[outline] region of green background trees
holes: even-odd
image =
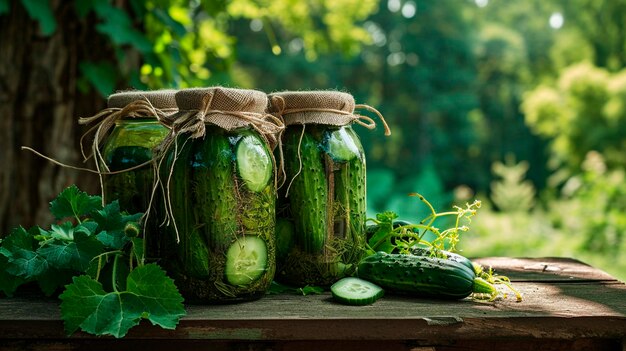
[[[0,123],[0,159],[7,167],[0,169],[0,225],[5,233],[12,225],[40,223],[47,203],[63,186],[77,181],[82,188],[98,191],[93,178],[48,164],[20,152],[20,145],[30,145],[67,163],[78,164],[77,140],[83,131],[75,123],[77,117],[91,114],[104,107],[104,96],[118,89],[227,85],[271,91],[283,90],[338,89],[352,93],[358,102],[373,105],[384,114],[393,131],[392,137],[358,128],[368,154],[368,203],[370,214],[391,208],[407,219],[419,219],[421,208],[406,193],[420,191],[439,209],[476,197],[485,203],[464,243],[467,255],[559,254],[576,256],[598,264],[617,259],[610,272],[626,271],[626,264],[616,253],[624,249],[624,168],[626,164],[626,39],[626,3],[608,0],[509,1],[503,0],[306,0],[153,0],[38,2],[0,0],[0,25],[3,35],[0,45],[0,111],[5,118]]]

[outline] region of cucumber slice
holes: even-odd
[[[236,152],[237,169],[240,176],[245,182],[247,186],[251,191],[258,192],[262,191],[267,185],[272,175],[272,163],[271,158],[266,146],[255,135],[246,135],[240,139],[237,145]]]
[[[260,238],[256,236],[244,236],[240,238],[228,248],[226,258],[225,275],[228,282],[233,285],[246,285],[258,279],[266,270],[268,258],[266,243]]]
[[[329,132],[326,141],[326,150],[335,162],[346,162],[360,156],[360,151],[352,135],[350,135],[345,127]]]
[[[343,304],[352,305],[366,305],[371,304],[383,296],[384,290],[380,287],[368,281],[359,278],[351,277],[341,279],[332,285],[330,289],[334,299]]]

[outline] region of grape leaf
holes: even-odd
[[[5,295],[11,297],[15,291],[19,286],[27,281],[27,280],[20,277],[16,277],[8,272],[8,266],[9,260],[7,257],[0,255],[0,291],[4,292]]]
[[[121,249],[128,243],[129,239],[125,234],[124,229],[128,222],[138,222],[142,215],[141,213],[130,215],[123,215],[120,210],[119,202],[116,200],[106,205],[102,210],[97,210],[92,213],[93,220],[98,224],[98,232],[97,237],[105,246],[114,249]]]
[[[48,233],[50,238],[51,237],[55,239],[71,241],[73,238],[74,227],[73,223],[68,221],[60,225],[52,224],[50,229]]]
[[[26,279],[30,279],[35,278],[45,272],[48,268],[48,264],[46,260],[35,252],[23,249],[13,252],[12,257],[7,266],[7,272],[13,275]]]
[[[73,278],[73,283],[66,286],[65,291],[58,297],[62,300],[61,311],[66,330],[70,336],[80,328],[86,332],[98,335],[112,335],[119,338],[124,336],[130,328],[138,324],[142,316],[142,305],[135,295],[131,294],[115,292],[107,293],[99,282],[88,276],[84,275]]]
[[[127,282],[127,290],[132,293],[135,293],[145,306],[144,311],[148,313],[148,318],[154,324],[166,329],[174,329],[178,323],[179,319],[186,314],[182,303],[183,299],[176,287],[173,280],[167,276],[163,270],[156,264],[148,264],[137,268],[130,273]]]
[[[21,226],[14,229],[2,242],[2,248],[0,248],[0,288],[7,296],[11,296],[19,286],[31,280],[36,276],[44,272],[47,268],[47,263],[42,258],[37,256],[33,251],[36,246],[36,241],[33,236],[41,231],[39,227],[34,227],[27,231]]]
[[[175,328],[179,320],[185,313],[184,307],[182,303],[183,299],[177,290],[173,282],[160,267],[154,264],[149,264],[133,269],[127,279],[127,291],[106,292],[99,282],[86,275],[75,277],[72,282],[60,296],[62,317],[65,323],[65,329],[70,335],[80,328],[86,332],[98,335],[112,335],[119,338],[127,334],[128,330],[139,323],[142,318],[150,320],[153,324],[169,329]]]
[[[102,198],[99,196],[91,196],[84,192],[80,191],[76,185],[71,185],[71,186],[62,191],[57,198],[50,202],[50,212],[58,219],[70,217],[78,218],[90,214],[91,212],[102,208]]]
[[[86,235],[92,235],[96,230],[98,225],[94,222],[84,222],[74,226],[72,222],[68,221],[59,225],[53,224],[48,232],[43,231],[43,235],[49,237],[56,239],[68,241],[74,240],[74,232],[80,232]]]
[[[2,244],[2,254],[8,257],[12,256],[13,253],[17,251],[22,250],[34,251],[36,244],[34,237],[31,233],[38,232],[39,228],[33,227],[28,231],[20,226],[13,229],[10,235],[3,239]]]
[[[86,271],[94,257],[95,257],[103,252],[103,245],[94,236],[86,234],[82,231],[77,231],[72,233],[73,241],[61,240],[52,240],[39,248],[36,252],[45,258],[50,265],[58,269],[70,269],[82,272]]]
[[[45,36],[49,36],[53,34],[56,30],[57,24],[53,10],[49,1],[26,0],[22,0],[21,2],[26,10],[31,19],[35,20],[40,24],[41,33]]]

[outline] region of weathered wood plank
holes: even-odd
[[[188,305],[188,315],[182,321],[176,331],[166,331],[148,326],[131,331],[137,337],[232,339],[252,340],[326,338],[342,339],[379,338],[419,338],[445,328],[457,334],[462,330],[465,337],[480,333],[485,328],[497,327],[503,335],[561,337],[574,325],[584,330],[578,331],[581,337],[614,337],[620,333],[626,334],[626,285],[618,283],[586,282],[580,283],[545,283],[521,282],[516,285],[525,296],[525,300],[519,304],[511,298],[493,302],[475,302],[467,299],[459,301],[441,301],[388,296],[369,306],[359,307],[344,306],[334,303],[329,294],[310,296],[283,295],[269,296],[257,301],[234,305],[216,306]],[[0,338],[53,338],[64,336],[57,302],[25,299],[2,299],[0,303]],[[351,325],[350,332],[340,326],[347,323]]]
[[[536,258],[517,258],[495,257],[475,259],[475,261],[486,267],[493,267],[496,271],[496,273],[507,276],[514,281],[578,281],[582,280],[601,281],[615,281],[616,279],[607,273],[577,260],[569,258],[558,258],[554,257]]]
[[[587,349],[587,345],[598,345],[597,349],[621,349],[626,335],[626,285],[614,279],[610,279],[573,260],[543,259],[517,259],[509,261],[497,259],[484,259],[511,270],[522,267],[515,285],[524,296],[524,302],[517,303],[513,297],[491,302],[478,302],[467,299],[459,301],[442,301],[392,296],[387,296],[370,306],[355,307],[339,305],[328,294],[308,296],[284,295],[271,295],[257,301],[233,305],[212,306],[188,305],[188,313],[176,330],[165,330],[152,326],[146,322],[131,331],[124,341],[129,345],[156,339],[163,341],[154,345],[156,351],[169,343],[173,345],[186,345],[193,349],[203,340],[215,342],[216,349],[241,349],[242,345],[251,345],[259,349],[290,350],[318,347],[334,349],[328,345],[341,345],[346,349],[365,349],[362,342],[366,341],[373,345],[388,344],[390,350],[446,350],[453,349],[478,350],[480,345],[502,346],[503,350],[513,344],[528,350],[542,346],[541,341],[551,350],[571,349],[578,350]],[[104,346],[111,338],[98,338],[82,333],[66,338],[57,301],[34,298],[0,299],[0,345],[27,345],[61,350],[70,343],[78,349],[91,347],[90,340],[97,340]],[[537,263],[557,265],[566,274],[535,281],[529,278],[548,273],[524,269]],[[578,274],[576,279],[562,279],[570,274]]]
[[[204,306],[200,305],[188,305],[185,320],[191,321],[214,320],[250,320],[347,318],[360,319],[364,318],[385,319],[430,318],[434,321],[444,322],[450,318],[463,317],[471,318],[520,317],[619,317],[626,318],[626,285],[618,282],[541,282],[516,282],[515,287],[524,295],[524,301],[517,303],[512,296],[506,299],[492,302],[481,302],[468,299],[457,301],[444,301],[429,299],[421,299],[388,295],[372,305],[356,307],[340,305],[334,302],[329,294],[305,296],[291,295],[269,295],[257,301],[231,305]],[[0,299],[0,325],[8,321],[26,321],[31,322],[60,321],[60,312],[58,302],[54,300],[43,300],[35,298]]]

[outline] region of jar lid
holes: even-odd
[[[267,106],[267,95],[260,91],[248,89],[242,89],[218,87],[212,87],[208,88],[193,88],[180,90],[175,95],[176,103],[180,111],[189,110],[237,111],[259,113],[264,113]]]
[[[354,116],[355,105],[355,101],[352,95],[344,92],[334,91],[287,91],[270,94],[269,96],[270,102],[269,111],[274,114],[282,116],[286,125],[299,124],[322,124],[342,126],[354,122],[357,117]]]
[[[161,89],[163,90],[146,91],[134,90],[115,93],[109,96],[107,103],[109,108],[124,108],[129,104],[141,100],[147,100],[155,109],[166,110],[177,109],[175,97],[177,90],[171,89]]]
[[[182,123],[190,119],[202,120],[205,124],[213,124],[229,131],[254,124],[274,124],[274,121],[266,121],[267,96],[264,92],[248,89],[241,89],[218,87],[192,88],[178,91],[175,95],[176,103],[180,111],[169,118]]]

